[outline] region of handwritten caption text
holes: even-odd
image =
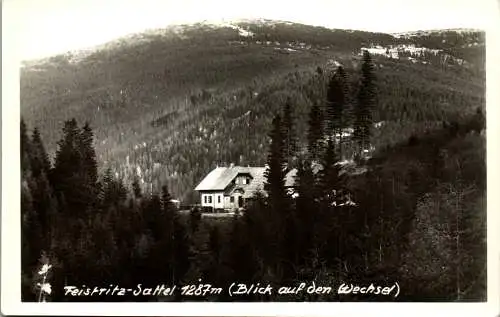
[[[272,294],[285,295],[313,294],[320,295],[355,295],[359,294],[389,296],[397,297],[400,292],[400,288],[397,282],[391,285],[377,285],[373,283],[366,285],[358,285],[350,283],[342,283],[338,286],[318,285],[315,281],[309,283],[303,282],[290,286],[286,286],[274,287],[269,284],[254,283],[256,284],[232,283],[226,290],[220,287],[216,287],[210,284],[193,284],[181,286],[160,284],[153,286],[146,286],[139,284],[132,288],[127,288],[112,284],[106,287],[89,287],[83,284],[81,287],[73,286],[65,286],[64,289],[65,296],[156,296],[171,296],[178,295],[190,297],[201,297],[219,295],[226,291],[232,297],[260,294],[261,295],[274,295]]]

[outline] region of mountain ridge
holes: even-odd
[[[357,32],[389,35],[398,38],[398,36],[416,36],[426,34],[427,35],[446,32],[469,33],[484,33],[484,30],[469,28],[449,28],[443,29],[415,30],[399,32],[373,32],[364,30],[356,29],[333,28],[319,25],[310,25],[284,20],[262,19],[240,19],[203,20],[198,22],[190,23],[173,24],[160,28],[148,28],[141,31],[133,32],[103,43],[70,50],[54,54],[49,56],[21,61],[21,67],[29,67],[39,65],[49,61],[54,58],[67,56],[68,57],[83,58],[97,51],[107,49],[124,42],[134,40],[140,40],[149,35],[164,35],[169,32],[175,32],[180,28],[192,28],[198,26],[208,26],[216,28],[226,26],[237,26],[240,24],[250,24],[271,26],[276,24],[299,25],[325,29],[330,31]]]

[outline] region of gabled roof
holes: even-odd
[[[259,187],[259,183],[264,183],[264,175],[265,167],[248,167],[234,166],[232,167],[218,167],[211,171],[199,184],[195,189],[197,191],[204,191],[225,190],[230,183],[234,180],[237,175],[242,174],[248,174],[252,177],[252,181],[245,188],[245,192],[253,190],[255,188]]]
[[[263,191],[265,182],[266,182],[265,173],[266,168],[264,167],[252,167],[251,170],[252,168],[251,174],[253,178],[250,183],[245,187],[245,191],[243,195],[244,198],[249,198],[253,196],[256,192]]]
[[[264,185],[266,181],[265,175],[266,167],[248,167],[235,166],[231,167],[218,167],[211,171],[199,184],[195,189],[197,191],[223,191],[227,190],[229,194],[235,190],[240,188],[244,190],[243,197],[246,198],[250,198],[257,192],[261,192],[265,194],[264,189]],[[249,174],[252,178],[250,184],[243,186],[235,186],[228,188],[236,177],[242,174]],[[297,169],[292,169],[285,175],[285,187],[293,187],[296,181]]]

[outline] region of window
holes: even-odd
[[[230,202],[233,203],[234,203],[234,196],[231,196],[230,198]]]
[[[208,203],[211,204],[212,202],[212,196],[210,196],[212,195],[208,196]]]
[[[221,197],[222,196],[218,195],[218,202],[220,205],[221,201]]]
[[[204,203],[207,203],[207,197],[208,196],[204,195]]]

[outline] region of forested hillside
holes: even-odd
[[[340,282],[391,284],[397,281],[402,289],[398,301],[485,301],[486,280],[485,149],[484,131],[485,118],[480,107],[475,113],[389,146],[375,152],[372,158],[357,157],[354,163],[363,172],[354,173],[338,164],[348,143],[359,150],[369,147],[375,97],[375,73],[369,55],[365,52],[360,83],[353,112],[345,111],[349,99],[341,67],[329,81],[325,111],[314,105],[308,115],[306,150],[298,148],[295,122],[288,106],[275,116],[268,130],[271,143],[267,150],[266,197],[257,196],[241,216],[213,221],[205,220],[198,209],[192,209],[189,214],[181,214],[174,208],[167,185],[153,195],[145,194],[136,181],[130,190],[108,170],[99,176],[91,128],[87,125],[80,127],[74,119],[65,122],[54,163],[50,162],[38,130],[29,135],[25,123],[21,122],[22,196],[22,291],[24,301],[169,301],[173,300],[246,301],[393,301],[388,297],[361,295],[252,294],[232,298],[227,291],[230,283],[268,283],[276,288],[308,281],[336,288]],[[222,290],[193,297],[180,291],[171,296],[98,295],[71,297],[61,291],[67,284],[92,293],[92,286],[106,281],[126,288],[155,286],[159,281],[180,286],[203,281],[202,288],[209,284]],[[297,165],[297,196],[289,196],[284,186],[285,166]],[[342,130],[351,112],[354,123],[354,140],[336,142],[332,132]],[[37,273],[42,264],[50,266],[50,273]],[[38,287],[47,283],[54,288],[53,294]],[[313,172],[313,163],[321,165],[321,170]]]
[[[111,167],[129,184],[136,175],[144,184],[144,189],[150,191],[151,187],[159,190],[162,183],[168,183],[173,195],[187,203],[196,202],[197,197],[193,190],[197,182],[217,164],[263,165],[265,158],[262,151],[269,145],[266,132],[272,117],[289,100],[294,116],[298,118],[298,136],[304,136],[306,118],[312,104],[323,101],[328,79],[337,65],[343,65],[347,73],[351,88],[355,89],[360,58],[358,54],[361,48],[377,45],[415,44],[442,51],[437,58],[433,55],[418,57],[420,61],[428,60],[430,64],[416,63],[403,57],[395,59],[374,55],[378,81],[378,105],[374,115],[377,121],[385,121],[372,140],[377,148],[441,124],[442,120],[448,121],[484,105],[484,35],[478,32],[454,33],[433,33],[416,36],[396,37],[386,34],[328,29],[284,22],[262,21],[248,21],[228,26],[195,25],[174,27],[131,36],[91,51],[62,55],[43,61],[28,63],[21,71],[21,112],[29,127],[37,126],[46,143],[49,154],[53,157],[63,121],[74,117],[80,122],[88,121],[97,135],[95,144],[101,170]],[[458,66],[450,58],[444,62],[439,56],[447,53],[468,59],[470,65]]]
[[[390,35],[328,29],[265,21],[222,27],[200,25],[179,27],[137,35],[109,44],[83,56],[68,55],[26,65],[22,71],[21,110],[21,139],[22,295],[24,301],[482,301],[486,300],[486,195],[484,69],[482,52],[469,57],[460,48],[483,50],[482,34],[438,32],[421,35]],[[172,204],[172,198],[182,198],[184,204],[196,202],[195,185],[215,164],[267,165],[265,195],[259,195],[233,218],[205,218],[197,207],[182,213]],[[343,283],[391,285],[397,281],[402,291],[397,298],[371,295],[250,294],[233,297],[226,291],[232,282],[294,286],[303,281],[336,287]],[[193,297],[179,291],[172,296],[106,296],[69,296],[63,292],[65,286],[88,287],[101,286],[104,282],[129,288],[142,286],[209,284],[222,290]],[[379,47],[405,43],[434,45],[435,53],[388,55]],[[284,185],[284,176],[292,167],[297,169],[295,194],[291,195]],[[454,47],[444,45],[443,37],[455,39]]]

